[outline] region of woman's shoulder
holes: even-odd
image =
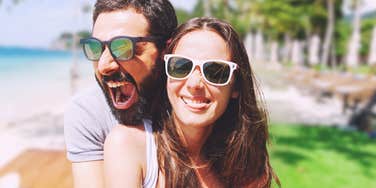
[[[146,143],[146,134],[144,126],[129,126],[119,125],[114,127],[106,138],[105,145],[105,147],[110,148],[117,148],[115,149],[119,151],[117,152],[123,151],[127,151],[132,152],[131,155],[138,154],[145,154],[144,149],[145,151]]]
[[[110,185],[114,185],[122,187],[140,187],[142,184],[143,177],[145,177],[146,153],[146,134],[143,126],[125,126],[121,125],[119,126],[115,126],[110,132],[105,141],[104,152],[104,163],[105,175],[106,183]]]

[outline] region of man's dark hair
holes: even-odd
[[[159,50],[163,49],[165,45],[165,40],[167,40],[177,26],[177,20],[175,12],[173,7],[171,3],[167,0],[97,0],[95,5],[95,9],[93,15],[93,22],[94,24],[100,14],[106,12],[118,11],[119,10],[124,10],[128,8],[134,8],[138,12],[144,15],[149,23],[149,35],[154,36],[162,37],[163,41],[156,44]]]

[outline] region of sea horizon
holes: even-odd
[[[0,58],[18,58],[34,56],[45,57],[57,57],[55,56],[62,57],[68,57],[66,58],[72,57],[73,53],[71,50],[60,49],[52,48],[32,47],[18,46],[6,46],[0,45]],[[81,52],[79,49],[78,51],[79,55]]]

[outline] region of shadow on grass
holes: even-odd
[[[287,149],[278,149],[274,151],[272,149],[273,156],[282,160],[285,164],[294,165],[303,160],[309,160],[307,159],[313,156],[308,156],[305,154],[318,150],[324,150],[337,153],[354,162],[359,164],[363,170],[365,176],[375,176],[370,169],[376,168],[376,140],[372,140],[362,133],[344,131],[333,127],[315,126],[310,126],[298,125],[294,126],[278,125],[274,125],[271,129],[271,137],[275,147],[277,148],[281,146]],[[300,154],[299,151],[303,151]]]

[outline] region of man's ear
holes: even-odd
[[[167,40],[165,44],[165,48],[162,50],[160,55],[163,61],[163,58],[166,53],[166,49],[169,45],[171,43],[172,39],[171,38]]]
[[[239,94],[240,93],[236,90],[234,90],[233,92],[232,90],[231,97],[231,98],[235,99],[238,98]]]

